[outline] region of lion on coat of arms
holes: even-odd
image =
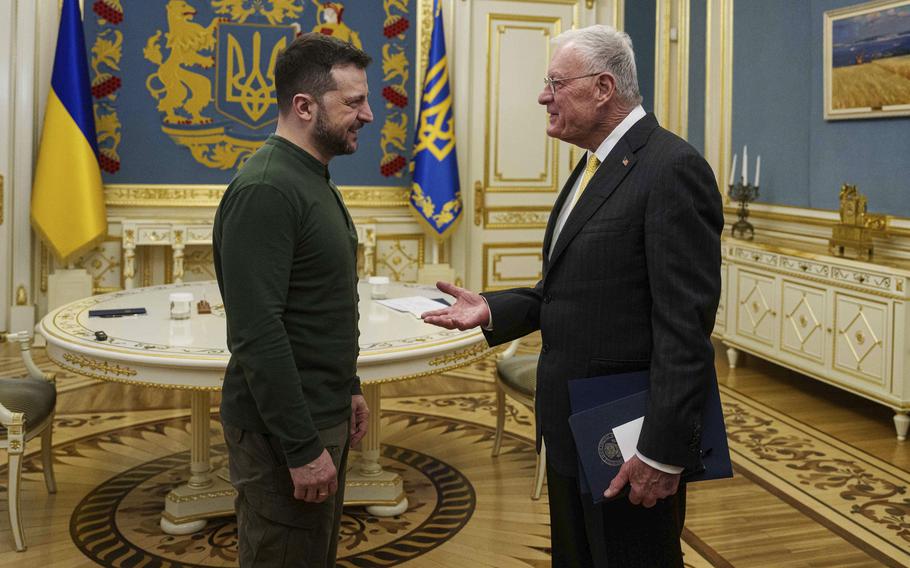
[[[213,120],[202,116],[201,111],[212,102],[211,81],[203,75],[192,71],[186,67],[198,66],[206,70],[214,65],[214,56],[202,54],[215,48],[215,33],[220,20],[216,17],[206,28],[193,21],[197,11],[184,0],[170,0],[166,7],[168,27],[165,46],[169,51],[167,58],[163,57],[159,41],[163,32],[159,29],[147,42],[143,52],[145,58],[158,66],[158,70],[147,78],[146,87],[151,95],[158,101],[157,109],[165,114],[164,122],[172,124],[208,124]],[[189,119],[177,113],[178,109],[189,115]],[[156,81],[161,87],[155,86]]]

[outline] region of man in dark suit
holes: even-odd
[[[692,146],[659,126],[654,116],[642,110],[630,37],[606,25],[565,32],[554,40],[554,51],[539,101],[549,112],[548,135],[587,149],[556,201],[544,238],[542,278],[533,288],[519,288],[480,295],[440,282],[440,289],[457,297],[453,307],[424,314],[424,321],[449,328],[483,327],[490,345],[502,344],[540,329],[542,344],[537,376],[536,413],[539,437],[545,440],[554,566],[682,566],[680,541],[685,509],[685,484],[680,482],[682,472],[699,468],[702,411],[711,380],[716,382],[710,338],[720,291],[720,236],[723,226],[721,198],[709,165]],[[567,420],[570,413],[568,383],[572,379],[613,374],[650,368],[650,398],[635,456],[626,462],[605,495],[610,500],[596,507],[579,489],[577,456]],[[628,499],[621,493],[629,485]]]

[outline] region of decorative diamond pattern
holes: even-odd
[[[748,316],[752,324],[753,331],[761,322],[771,311],[767,300],[759,287],[758,283],[754,283],[752,289],[743,301]]]
[[[816,330],[820,329],[821,325],[812,308],[807,301],[804,293],[802,298],[787,316],[788,319],[802,346]]]
[[[881,344],[881,340],[876,335],[864,313],[860,310],[847,326],[838,332],[843,335],[844,339],[856,361],[857,369],[861,369],[862,363],[875,347]]]

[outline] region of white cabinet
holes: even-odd
[[[736,366],[738,351],[747,352],[889,406],[895,411],[895,424],[899,439],[905,439],[910,421],[910,365],[910,316],[907,308],[910,303],[910,266],[888,266],[833,257],[818,252],[724,238],[723,243],[723,281],[722,292],[715,335],[727,345],[731,368]]]

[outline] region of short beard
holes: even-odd
[[[314,132],[314,142],[319,149],[321,153],[327,156],[335,156],[351,154],[355,152],[356,148],[349,144],[346,139],[345,135],[347,131],[340,134],[332,131],[326,117],[324,112],[318,112]]]

